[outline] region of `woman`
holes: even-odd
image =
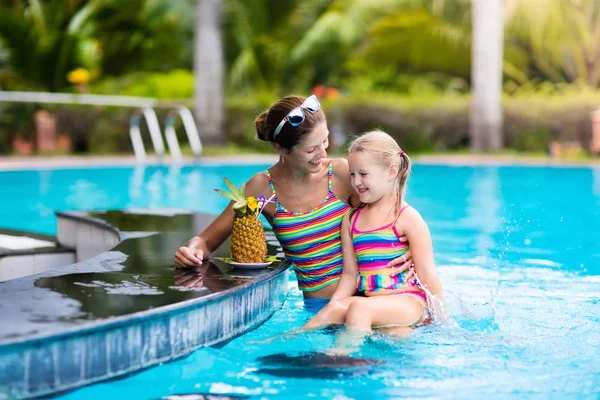
[[[305,299],[329,299],[335,290],[342,271],[341,237],[340,230],[343,217],[353,204],[358,204],[357,196],[351,185],[348,164],[345,159],[327,159],[329,134],[324,113],[315,95],[305,98],[297,96],[288,96],[273,104],[270,109],[259,114],[255,121],[258,139],[272,143],[273,148],[279,155],[279,161],[264,172],[256,173],[246,184],[246,196],[270,196],[275,193],[274,202],[265,207],[263,214],[271,225],[287,257],[293,265],[298,279],[298,285]],[[231,202],[212,224],[182,247],[175,253],[175,265],[179,267],[196,267],[226,240],[232,232],[233,212]],[[390,262],[390,274],[395,275],[408,269],[411,264],[411,255],[409,253]],[[410,279],[413,273],[408,273],[406,279]]]

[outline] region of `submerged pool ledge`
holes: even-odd
[[[173,269],[173,254],[179,245],[209,224],[213,217],[207,215],[165,212],[151,215],[138,212],[62,213],[58,216],[75,224],[92,224],[118,234],[121,242],[111,250],[85,261],[35,275],[0,283],[0,399],[32,397],[53,394],[103,380],[117,377],[189,354],[196,348],[223,343],[258,326],[269,318],[283,303],[287,294],[288,263],[279,262],[260,270],[237,270],[216,259],[205,261],[201,267],[191,270]],[[269,254],[278,254],[278,243],[268,231]],[[214,255],[223,257],[230,247],[226,242]]]

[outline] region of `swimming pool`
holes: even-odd
[[[600,218],[600,169],[535,167],[456,167],[416,165],[409,186],[407,200],[422,213],[431,228],[439,274],[443,281],[452,319],[447,325],[423,328],[407,341],[374,336],[354,357],[374,360],[378,363],[350,368],[332,368],[309,361],[303,355],[317,351],[326,351],[336,337],[331,333],[314,333],[288,340],[278,339],[266,345],[250,343],[300,326],[310,315],[303,310],[300,292],[294,289],[283,309],[261,327],[219,348],[199,349],[187,358],[141,372],[126,379],[93,385],[64,395],[70,399],[110,397],[149,398],[188,393],[225,393],[262,397],[303,398],[307,396],[346,399],[405,397],[446,398],[516,397],[543,398],[563,396],[595,399],[600,393]],[[0,172],[0,185],[6,188],[4,206],[0,212],[0,227],[54,234],[54,210],[144,208],[183,208],[217,213],[228,201],[209,189],[220,186],[224,174],[237,184],[266,166],[252,165],[242,168],[231,166],[108,168]]]

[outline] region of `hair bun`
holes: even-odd
[[[265,123],[268,113],[268,111],[263,111],[256,117],[255,122],[255,126],[257,134],[257,138],[260,140],[265,141],[270,143],[271,139],[267,137],[267,132],[265,132]]]

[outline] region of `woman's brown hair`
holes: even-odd
[[[305,98],[301,96],[287,96],[273,104],[268,110],[264,111],[257,116],[255,120],[255,124],[257,133],[257,138],[263,141],[277,143],[284,148],[290,150],[301,141],[304,136],[313,131],[318,124],[326,120],[324,112],[320,108],[315,114],[303,109],[305,118],[300,126],[294,127],[288,122],[285,123],[277,136],[273,137],[274,132],[276,128],[285,117],[295,108],[303,104]]]

